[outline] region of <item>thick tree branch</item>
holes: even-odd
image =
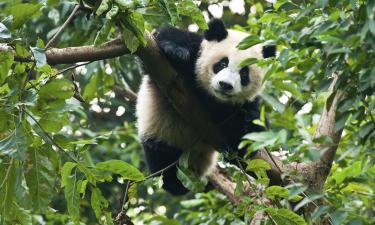
[[[235,185],[229,177],[218,167],[216,167],[214,171],[209,175],[209,179],[210,183],[216,187],[222,194],[226,195],[231,203],[235,205],[239,203],[240,202],[240,198],[234,195]]]
[[[46,51],[47,61],[50,65],[61,64],[68,64],[80,62],[93,61],[111,58],[117,57],[129,53],[129,51],[124,45],[121,39],[119,38],[103,44],[103,45],[97,47],[93,46],[67,47],[69,48],[51,48]]]

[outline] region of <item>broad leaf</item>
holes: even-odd
[[[25,177],[26,181],[32,201],[33,209],[38,212],[44,212],[48,207],[48,205],[51,200],[56,176],[53,164],[50,161],[47,156],[42,153],[43,148],[37,149],[33,148],[28,151],[26,163],[24,167]]]
[[[276,221],[277,224],[288,225],[307,225],[307,224],[303,218],[292,211],[288,209],[282,208],[281,209],[267,208],[266,211],[272,218],[272,219]]]
[[[67,177],[64,192],[65,197],[67,205],[69,215],[73,222],[78,223],[80,218],[80,192],[81,188],[82,180],[77,180],[77,175],[78,174],[74,173],[73,174]]]
[[[96,168],[103,171],[106,171],[121,175],[124,179],[126,179],[134,181],[139,181],[144,180],[144,176],[138,169],[131,165],[123,161],[119,160],[108,160],[110,161],[101,162],[96,164]]]
[[[40,88],[39,93],[39,100],[41,100],[45,102],[51,106],[52,103],[56,103],[58,104],[62,103],[65,99],[72,97],[74,93],[74,87],[71,81],[68,80],[64,78],[60,79],[54,79],[50,81],[45,85]]]
[[[243,50],[247,49],[253,46],[262,42],[259,38],[258,36],[257,36],[250,35],[248,36],[240,42],[237,46],[238,49]]]
[[[10,32],[4,24],[0,22],[0,40],[4,39],[8,39],[11,38],[11,34]]]
[[[200,29],[207,29],[208,27],[208,26],[201,11],[199,9],[191,0],[185,0],[178,3],[177,8],[179,14],[184,15],[189,17],[198,25]]]
[[[24,127],[23,123],[18,123],[15,128],[10,134],[9,136],[0,141],[0,153],[14,157],[18,159],[23,159],[25,155],[28,145],[27,131]]]
[[[68,179],[71,174],[72,169],[77,166],[77,164],[73,162],[66,162],[62,168],[61,171],[61,187],[63,187],[68,183]]]
[[[13,29],[17,29],[21,27],[25,22],[33,17],[33,15],[37,13],[42,6],[42,4],[41,4],[21,3],[13,5],[9,10],[9,12],[13,17],[13,22],[12,27]]]
[[[190,170],[186,168],[180,167],[178,167],[177,172],[177,176],[178,178],[186,188],[194,192],[202,192],[207,184],[208,183],[200,179],[200,177]]]
[[[44,66],[47,62],[46,54],[45,53],[44,49],[42,49],[38,47],[32,47],[30,48],[33,54],[36,61],[36,66],[39,68]]]

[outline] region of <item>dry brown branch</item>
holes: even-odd
[[[211,184],[212,184],[222,193],[228,197],[229,201],[233,204],[238,204],[240,201],[239,197],[238,197],[234,195],[235,185],[232,181],[221,169],[222,168],[217,167],[209,176],[209,180]]]
[[[90,46],[71,47],[65,48],[51,48],[46,51],[47,61],[50,65],[61,64],[68,64],[80,62],[94,61],[99,60],[117,57],[126,54],[130,52],[124,45],[121,39],[115,39],[108,42],[98,47]]]
[[[255,213],[249,225],[261,225],[263,220],[267,215],[262,211],[259,211]]]

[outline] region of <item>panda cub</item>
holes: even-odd
[[[222,150],[226,151],[232,149],[236,150],[242,136],[247,133],[261,131],[261,127],[252,123],[253,120],[259,118],[259,109],[256,97],[260,91],[263,72],[256,64],[239,68],[239,64],[246,58],[263,58],[275,56],[275,46],[265,46],[258,44],[246,50],[240,50],[235,47],[249,34],[233,30],[227,30],[221,20],[215,19],[209,22],[208,27],[203,36],[199,34],[170,27],[162,28],[156,35],[156,41],[161,50],[179,75],[183,77],[189,86],[201,101],[220,130],[227,140],[227,148]],[[138,95],[136,110],[138,130],[145,154],[146,162],[151,173],[157,172],[178,160],[184,151],[189,151],[189,168],[199,175],[206,175],[216,163],[217,153],[210,144],[203,141],[185,120],[180,117],[173,107],[158,89],[156,85],[148,76],[144,76]],[[174,195],[181,195],[188,191],[179,180],[176,174],[177,169],[175,165],[163,173],[163,188]],[[245,150],[241,150],[240,155],[244,156]]]

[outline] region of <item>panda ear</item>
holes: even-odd
[[[204,36],[206,40],[211,41],[215,40],[216,41],[220,41],[226,38],[228,34],[228,33],[222,20],[218,19],[212,19],[208,24],[208,31],[207,29],[204,33]]]
[[[264,45],[262,49],[263,58],[275,57],[276,55],[276,46],[274,45]]]

